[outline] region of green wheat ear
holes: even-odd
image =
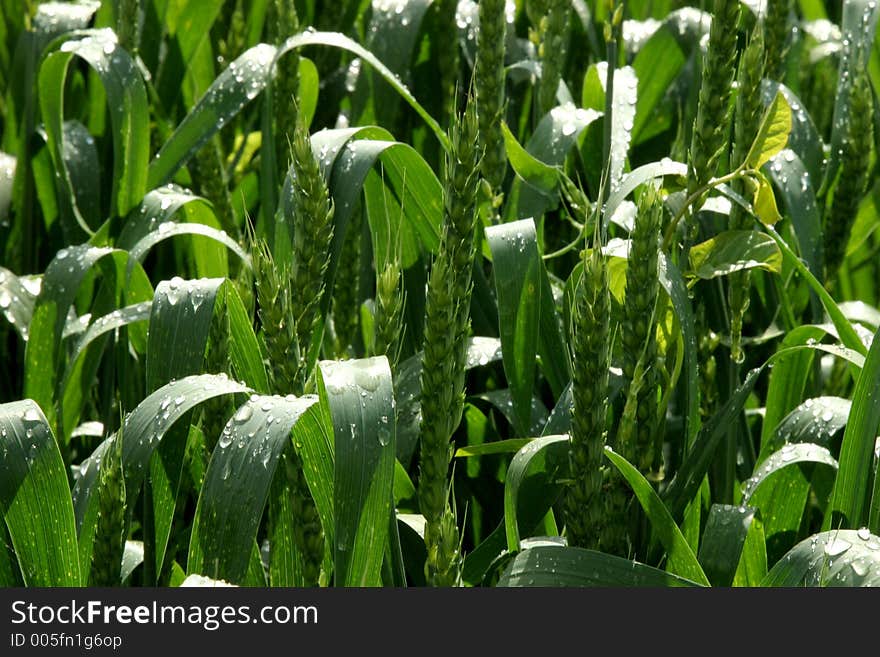
[[[122,48],[131,53],[137,52],[139,44],[140,11],[141,13],[140,0],[117,0],[116,5],[116,33],[119,44]]]
[[[604,477],[603,468],[603,451],[607,439],[606,418],[608,403],[610,316],[610,297],[606,259],[602,252],[600,242],[595,239],[592,251],[583,255],[583,274],[577,289],[572,322],[572,393],[573,401],[570,451],[571,481],[567,489],[563,503],[568,544],[578,547],[598,548],[605,519],[601,497]]]
[[[298,119],[297,98],[299,78],[299,55],[294,51],[285,54],[277,63],[277,74],[274,80],[274,94],[273,103],[275,127],[276,160],[278,171],[285,173],[290,165],[290,150],[287,145],[296,131]],[[298,32],[300,25],[294,0],[272,0],[275,14],[275,40],[279,43]]]
[[[294,135],[292,146],[292,166],[294,175],[293,194],[293,215],[286,218],[292,226],[292,251],[289,282],[289,289],[291,317],[296,329],[296,337],[300,356],[298,386],[293,392],[299,395],[310,373],[308,358],[313,335],[321,319],[321,302],[325,289],[325,274],[330,258],[330,247],[333,235],[334,208],[328,188],[312,150],[308,130],[300,116]]]
[[[841,157],[830,207],[826,212],[824,225],[825,263],[825,282],[830,284],[835,278],[844,258],[852,227],[858,212],[858,208],[867,188],[874,135],[873,116],[874,112],[873,97],[870,80],[864,67],[859,66],[850,91],[850,106],[845,137],[843,141]]]
[[[472,269],[476,252],[476,205],[480,163],[476,106],[471,99],[463,116],[454,120],[451,130],[451,149],[446,162],[444,194],[444,220],[439,251],[429,277],[426,302],[426,316],[420,392],[422,417],[421,421],[420,468],[418,491],[420,507],[426,519],[425,539],[428,552],[426,567],[428,580],[435,586],[455,585],[458,581],[458,552],[447,549],[459,541],[450,536],[455,524],[449,521],[447,476],[452,453],[451,437],[460,420],[463,406],[466,344],[470,326],[469,309],[472,290]]]
[[[362,211],[359,206],[352,214],[346,232],[339,258],[332,297],[331,309],[333,318],[334,350],[337,358],[346,358],[350,356],[349,349],[353,342],[358,328],[359,308],[360,267],[362,228]]]
[[[789,16],[793,7],[793,0],[767,0],[766,13],[764,21],[764,37],[766,53],[766,73],[769,78],[782,81],[785,75],[786,59],[790,46],[789,42],[792,30],[789,21]]]
[[[117,586],[120,582],[121,566],[125,542],[125,526],[126,496],[122,465],[122,428],[104,450],[98,481],[98,512],[89,578],[89,586]]]
[[[505,69],[504,65],[505,53],[506,25],[505,0],[483,0],[479,5],[479,14],[480,20],[477,41],[477,53],[474,73],[478,110],[480,142],[484,152],[482,167],[483,178],[490,184],[494,195],[498,193],[504,180],[507,164],[501,124],[505,99]]]
[[[740,58],[734,126],[734,142],[731,162],[737,165],[745,160],[759,130],[763,109],[761,98],[761,84],[765,70],[765,53],[764,30],[760,23],[755,26],[748,45]],[[732,273],[729,277],[728,300],[730,311],[730,358],[737,363],[744,362],[744,356],[741,341],[743,320],[749,304],[750,271],[746,270]],[[747,212],[739,204],[733,203],[729,218],[729,229],[734,230],[748,229],[752,222]],[[736,180],[733,184],[733,190],[742,195],[746,193],[744,180]]]
[[[434,4],[436,20],[436,43],[431,48],[435,48],[442,98],[442,116],[452,122],[456,113],[455,91],[459,76],[460,63],[458,29],[456,21],[457,0],[436,0]]]
[[[538,88],[538,105],[541,115],[545,114],[556,105],[556,94],[566,60],[568,35],[568,22],[571,6],[571,0],[546,0],[546,13],[540,20],[538,31],[539,44],[538,49],[538,55],[541,65],[541,76]]]
[[[702,61],[702,76],[696,117],[694,122],[688,162],[688,196],[693,195],[715,175],[720,157],[727,143],[729,120],[729,103],[735,68],[737,37],[737,25],[740,13],[740,0],[714,0],[707,50]],[[694,222],[690,227],[691,240],[695,237],[697,227]]]
[[[660,232],[663,221],[663,203],[659,191],[649,184],[643,191],[631,236],[631,243],[626,274],[624,316],[621,332],[623,351],[623,375],[628,389],[627,398],[634,405],[625,431],[623,419],[615,448],[646,476],[655,473],[659,464],[655,433],[657,427],[659,374],[657,368],[657,353],[655,308],[659,291],[658,266]]]

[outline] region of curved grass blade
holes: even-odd
[[[880,538],[863,528],[858,530],[835,530],[822,532],[800,542],[773,567],[762,582],[762,586],[803,587],[843,586],[850,587],[880,587]]]
[[[750,507],[713,504],[709,513],[699,550],[699,561],[712,585],[726,587],[732,584],[742,557],[749,530],[755,518],[755,509]]]
[[[95,140],[84,125],[74,119],[63,122],[62,131],[62,156],[66,170],[70,177],[72,191],[75,195],[75,205],[89,224],[89,229],[94,230],[101,221],[100,201],[101,197],[101,185],[99,161]],[[80,235],[79,230],[66,224],[63,228],[67,235]]]
[[[192,530],[187,568],[189,573],[206,575],[235,583],[245,583],[253,545],[280,456],[291,440],[290,435],[300,419],[319,399],[313,395],[301,397],[254,396],[237,410],[224,429],[210,462],[198,504]]]
[[[378,586],[381,582],[381,572],[389,530],[389,518],[393,518],[392,492],[395,458],[395,413],[391,373],[387,358],[381,356],[376,358],[345,361],[322,361],[319,366],[323,397],[326,399],[333,425],[335,446],[334,503],[335,520],[334,577],[337,586]]]
[[[424,121],[444,149],[448,151],[450,147],[448,137],[438,123],[416,99],[409,90],[379,58],[359,44],[343,34],[336,32],[307,31],[291,37],[279,47],[279,56],[287,51],[313,45],[321,45],[345,50],[359,57],[366,62],[397,92]]]
[[[64,133],[63,128],[65,79],[74,56],[81,58],[95,70],[105,89],[113,131],[114,156],[113,185],[113,212],[119,216],[124,216],[139,203],[147,188],[147,166],[149,159],[149,121],[147,97],[139,70],[129,54],[119,47],[114,33],[108,29],[87,31],[77,39],[64,42],[60,50],[47,56],[43,61],[39,75],[39,89],[41,112],[55,169],[60,173],[61,197],[72,201],[70,211],[78,224],[88,233],[92,232],[77,206],[71,178],[63,154]]]
[[[872,345],[855,386],[849,418],[844,433],[839,459],[840,465],[832,494],[830,506],[823,525],[825,529],[841,525],[845,528],[860,527],[869,520],[870,498],[873,490],[872,479],[876,477],[874,462],[874,454],[880,420],[880,339],[877,332],[874,336]],[[871,521],[880,521],[880,517],[872,517],[878,514],[871,513]],[[872,531],[880,531],[880,527],[871,526]]]
[[[609,196],[605,206],[605,224],[608,225],[618,208],[629,195],[639,186],[651,180],[666,176],[687,176],[687,165],[664,157],[663,160],[643,165],[624,175],[617,186]]]
[[[670,572],[698,583],[708,586],[709,582],[700,564],[666,506],[643,475],[624,458],[606,446],[605,455],[614,465],[627,481],[635,494],[651,524],[653,532],[666,550],[668,562],[667,568]]]
[[[57,422],[55,403],[57,378],[60,368],[62,336],[68,313],[78,292],[80,284],[90,269],[104,257],[127,257],[125,253],[108,248],[92,247],[86,244],[62,248],[55,256],[47,268],[42,281],[41,291],[35,302],[32,320],[29,327],[29,338],[25,355],[24,392],[25,396],[34,400],[44,412],[50,425],[55,426]]]
[[[816,293],[838,332],[841,340],[845,346],[864,356],[867,355],[867,349],[850,323],[842,313],[834,300],[822,285],[779,235],[771,226],[765,226],[766,230],[778,245],[785,261],[801,274],[811,289]]]
[[[493,258],[494,277],[499,311],[499,329],[502,345],[502,357],[513,404],[515,426],[520,435],[527,435],[531,422],[532,398],[535,375],[540,313],[541,312],[539,270],[541,263],[534,220],[526,219],[486,228],[486,236]]]
[[[0,503],[25,586],[78,586],[82,584],[77,553],[76,530],[64,462],[49,423],[37,404],[30,399],[0,405]]]
[[[191,111],[183,120],[150,164],[146,188],[154,189],[170,181],[179,168],[185,164],[204,144],[246,105],[264,89],[272,74],[277,48],[266,44],[258,44],[245,52],[227,67],[216,79]]]
[[[743,503],[750,504],[753,496],[762,484],[775,474],[788,466],[799,463],[820,463],[831,466],[835,471],[838,467],[838,463],[827,448],[811,443],[801,443],[797,444],[787,444],[755,468],[755,474],[743,484]]]
[[[789,413],[778,425],[772,435],[768,445],[769,451],[776,451],[785,444],[811,443],[831,449],[832,439],[846,426],[852,402],[844,398],[829,396],[822,396],[805,400]],[[776,368],[780,367],[783,363],[777,363]]]
[[[531,529],[552,505],[562,489],[559,479],[568,473],[569,435],[553,435],[533,439],[514,456],[507,470],[504,493],[504,512],[507,549],[512,552],[519,551],[521,538],[520,521],[525,519],[524,528]]]
[[[511,587],[537,586],[568,587],[681,587],[700,586],[693,582],[644,564],[608,554],[580,548],[539,546],[518,553],[502,574],[498,586]]]
[[[93,321],[80,337],[74,347],[61,381],[61,392],[64,399],[64,409],[68,409],[71,405],[66,398],[66,392],[72,381],[79,385],[91,380],[94,375],[97,364],[106,342],[107,333],[140,322],[149,320],[152,305],[152,301],[144,301],[111,312]],[[65,418],[65,426],[70,426],[70,422]]]
[[[147,235],[131,248],[131,258],[142,262],[149,250],[158,243],[169,238],[182,235],[200,235],[215,241],[225,246],[239,257],[246,266],[251,267],[250,257],[243,248],[223,231],[209,226],[197,223],[186,223],[166,222],[159,225],[157,230]]]

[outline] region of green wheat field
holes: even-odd
[[[880,181],[877,176],[880,73],[877,0],[174,0],[0,0],[0,512],[0,583],[3,587],[236,585],[257,587],[880,586]]]

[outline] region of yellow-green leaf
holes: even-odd
[[[765,111],[759,131],[747,157],[747,166],[757,170],[786,147],[792,126],[791,110],[782,92],[777,92],[773,101]]]
[[[772,226],[781,218],[777,207],[773,190],[768,180],[762,174],[757,179],[758,184],[753,199],[753,210],[756,217],[765,225]]]

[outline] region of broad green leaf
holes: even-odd
[[[517,430],[522,435],[526,434],[530,426],[533,388],[536,368],[536,357],[541,307],[540,300],[541,286],[539,278],[540,258],[534,221],[528,219],[486,228],[486,235],[493,258],[494,277],[499,309],[499,332],[501,337],[504,368],[510,390]]]
[[[86,232],[91,232],[75,201],[70,174],[63,157],[64,90],[70,64],[74,56],[81,58],[93,68],[100,78],[106,93],[112,127],[113,145],[113,212],[122,217],[140,202],[147,188],[147,166],[149,158],[149,117],[146,91],[136,64],[129,54],[118,46],[115,34],[109,29],[89,31],[62,44],[60,51],[50,54],[43,61],[39,76],[40,106],[54,165],[59,175],[60,194],[71,201],[70,210],[74,218]]]
[[[224,279],[208,279],[188,281],[176,277],[168,281],[163,281],[157,286],[150,316],[146,363],[146,390],[151,393],[171,381],[201,372],[217,295]],[[169,428],[157,450],[157,457],[150,460],[150,487],[153,525],[144,527],[146,560],[145,574],[157,577],[161,573],[166,548],[170,535],[183,467],[190,424],[188,420]]]
[[[693,582],[644,564],[608,554],[580,548],[546,546],[529,549],[518,553],[505,570],[498,585],[506,587],[536,586],[541,587],[680,587],[700,586]]]
[[[772,187],[766,177],[762,175],[757,175],[757,187],[754,194],[752,202],[753,211],[755,215],[761,223],[768,226],[772,226],[779,221],[781,217],[777,207]]]
[[[507,156],[512,167],[516,174],[528,184],[547,196],[553,195],[557,187],[560,172],[556,167],[545,163],[534,156],[525,149],[511,132],[506,123],[501,122]]]
[[[28,399],[0,405],[0,504],[25,586],[49,587],[81,585],[75,523],[64,463],[50,425],[37,404]]]
[[[752,520],[748,528],[740,559],[736,569],[732,585],[736,587],[755,587],[759,586],[768,573],[768,564],[767,545],[763,528],[763,523],[758,513]]]
[[[553,435],[533,439],[516,454],[507,469],[504,492],[504,509],[507,549],[514,553],[519,550],[522,533],[520,527],[521,520],[526,519],[523,529],[530,529],[555,501],[562,489],[558,481],[562,473],[568,473],[568,457],[570,441],[568,435]],[[542,510],[538,513],[533,512],[537,506]]]
[[[777,273],[781,270],[782,256],[774,240],[768,236],[756,231],[746,230],[725,231],[693,247],[689,252],[691,267],[695,275],[702,279],[707,280],[742,270],[758,268]]]
[[[322,396],[328,405],[333,425],[335,442],[334,507],[335,512],[334,577],[337,584],[347,586],[375,586],[381,583],[381,570],[392,511],[392,489],[396,448],[395,433],[395,411],[390,367],[386,358],[382,356],[376,358],[344,361],[322,361],[319,367],[322,384]]]
[[[650,522],[654,534],[665,548],[668,561],[667,569],[674,574],[708,586],[709,582],[697,559],[669,511],[651,485],[635,467],[609,447],[605,447],[605,455],[614,465],[628,482]]]
[[[874,453],[880,422],[880,339],[877,332],[874,336],[872,345],[858,379],[853,394],[852,405],[842,442],[839,461],[840,465],[832,494],[831,502],[823,524],[825,529],[840,526],[844,528],[858,528],[870,520],[871,531],[880,532],[880,508],[869,506],[875,477]],[[880,506],[880,500],[875,499],[874,503]]]
[[[749,507],[713,504],[710,510],[699,548],[699,561],[712,585],[726,587],[732,584],[741,559],[748,532],[755,518],[755,509]]]
[[[253,545],[279,460],[299,420],[319,400],[313,395],[301,397],[254,396],[238,409],[225,427],[210,461],[194,518],[187,567],[190,573],[205,574],[234,583],[245,582]]]
[[[747,166],[753,169],[759,169],[774,156],[785,148],[792,127],[791,109],[782,92],[778,92],[766,110],[763,116],[762,121],[755,139],[746,158]]]
[[[880,587],[880,538],[864,528],[856,530],[833,530],[820,533],[801,541],[772,568],[762,583],[763,586],[793,587],[820,587],[835,586],[858,587]]]

